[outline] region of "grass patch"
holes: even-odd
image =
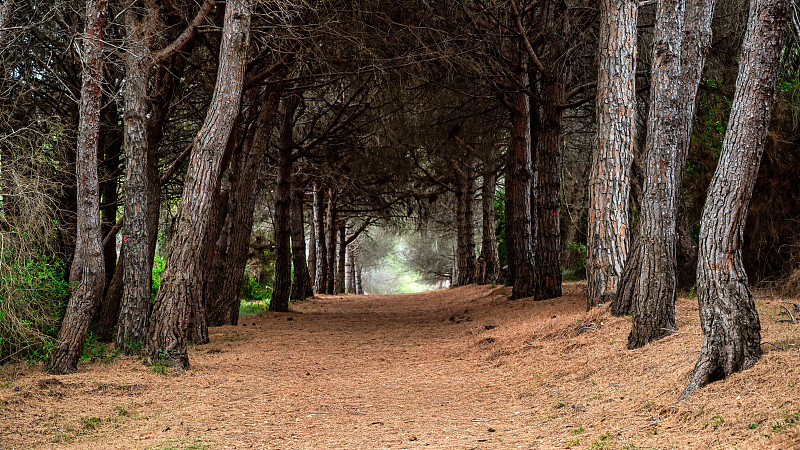
[[[90,416],[88,417],[84,417],[80,418],[80,423],[82,428],[87,431],[92,431],[98,428],[102,421],[99,417],[94,417]]]
[[[269,310],[269,299],[265,299],[263,300],[242,300],[240,304],[239,316],[242,317],[255,315]]]

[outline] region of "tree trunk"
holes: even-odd
[[[298,301],[314,296],[311,288],[309,270],[306,261],[305,230],[304,219],[304,197],[305,193],[303,187],[295,187],[292,192],[291,215],[292,251],[292,256],[294,268],[294,278],[292,283],[291,300]]]
[[[84,70],[82,83],[80,117],[78,133],[76,164],[78,206],[76,211],[78,219],[75,255],[70,272],[70,282],[77,285],[71,295],[57,340],[46,371],[52,374],[76,373],[78,360],[81,354],[87,329],[97,306],[101,301],[105,285],[105,270],[103,257],[99,202],[98,149],[103,72],[103,49],[104,29],[108,12],[108,0],[87,0],[84,48]]]
[[[362,267],[360,263],[356,260],[355,265],[356,265],[355,270],[355,295],[364,295],[362,280]]]
[[[699,388],[753,366],[761,356],[760,327],[759,317],[748,286],[747,276],[743,267],[741,250],[746,216],[764,148],[775,95],[782,34],[786,19],[787,0],[755,0],[751,3],[747,29],[743,43],[738,77],[730,117],[717,168],[712,179],[702,216],[697,274],[700,317],[704,338],[699,359],[691,375],[690,382],[680,398],[683,399]]]
[[[636,99],[635,94],[635,80],[638,2],[634,0],[602,0],[599,73],[597,88],[597,127],[592,160],[592,168],[589,185],[589,214],[587,236],[587,309],[614,299],[627,257],[629,241],[629,211],[630,175],[634,144]]]
[[[151,67],[148,39],[151,18],[140,17],[139,8],[129,8],[125,14],[128,48],[126,63],[124,134],[125,152],[125,194],[123,234],[123,245],[126,259],[123,269],[123,287],[115,346],[124,353],[131,354],[142,349],[146,336],[152,286],[152,258],[149,251],[150,237],[148,233],[152,232],[148,225],[149,202],[153,200],[149,194],[151,190],[148,168],[147,118],[148,110],[148,80]]]
[[[118,177],[117,171],[120,165],[121,141],[118,136],[117,117],[118,111],[115,104],[113,103],[104,109],[103,115],[106,126],[101,125],[103,156],[103,160],[100,166],[100,184],[102,227],[102,236],[111,235],[103,247],[104,261],[106,277],[106,287],[110,283],[116,270],[117,257],[116,244],[116,238],[117,232],[113,230],[117,220],[118,203],[119,199],[118,192]]]
[[[475,245],[473,227],[473,196],[475,180],[475,174],[472,167],[463,167],[459,169],[456,192],[457,209],[456,213],[457,235],[457,286],[465,286],[476,282]]]
[[[314,281],[314,292],[319,294],[324,293],[327,287],[327,272],[326,268],[327,260],[327,250],[325,220],[325,205],[323,191],[319,182],[315,182],[313,192],[313,224],[315,231],[314,233],[316,241],[315,246],[316,252],[315,269],[316,275]]]
[[[339,242],[338,249],[337,267],[334,288],[334,294],[342,294],[345,290],[345,276],[346,268],[345,270],[346,250],[346,224],[347,220],[343,218],[340,222],[338,232],[339,236],[338,241]]]
[[[266,97],[258,112],[255,122],[249,131],[241,150],[234,154],[231,163],[228,206],[225,221],[221,228],[216,246],[217,256],[213,272],[214,280],[209,296],[210,305],[207,311],[208,326],[237,325],[239,315],[240,295],[253,225],[256,191],[258,178],[263,166],[274,120],[281,96],[282,86],[276,85],[268,90]]]
[[[284,105],[283,118],[278,148],[278,165],[275,216],[275,238],[276,248],[275,283],[269,307],[269,311],[288,312],[292,279],[291,268],[292,263],[290,241],[291,234],[290,219],[290,207],[292,192],[292,131],[294,123],[294,114],[299,100],[299,96],[293,95],[288,98]]]
[[[315,210],[313,207],[313,191],[312,194],[312,203],[311,220],[309,226],[308,254],[307,263],[309,278],[309,284],[311,288],[309,293],[312,297],[314,292],[313,288],[316,283],[317,274],[316,269],[317,254],[316,245],[317,244],[315,220]]]
[[[326,238],[328,247],[327,249],[326,274],[327,283],[325,287],[325,292],[332,295],[335,291],[334,288],[336,273],[337,224],[336,197],[336,192],[333,188],[329,188],[329,192],[326,213],[326,223],[325,227],[327,232]]]
[[[351,244],[346,246],[345,261],[345,266],[346,270],[345,277],[345,289],[348,294],[355,294],[355,265],[354,258],[355,244]]]
[[[163,359],[169,364],[187,368],[189,363],[186,348],[189,305],[199,294],[201,269],[200,261],[203,239],[209,227],[208,218],[211,207],[210,198],[216,190],[222,166],[222,157],[239,111],[249,37],[251,3],[247,0],[230,0],[226,5],[217,79],[215,89],[205,121],[193,143],[192,154],[182,197],[177,216],[177,228],[171,241],[162,278],[162,284],[155,301],[153,314],[148,331],[146,355],[147,362]]]
[[[537,169],[538,193],[536,197],[537,239],[535,264],[537,285],[536,300],[542,300],[560,297],[562,293],[560,207],[561,179],[560,171],[561,165],[561,142],[563,111],[561,105],[564,101],[564,85],[562,81],[545,75],[541,123],[541,132],[538,139],[539,147],[537,154]]]
[[[676,170],[677,142],[681,134],[680,123],[676,113],[678,109],[679,85],[686,81],[681,80],[681,48],[683,35],[685,0],[659,0],[657,8],[660,13],[657,18],[654,39],[649,114],[644,156],[645,170],[642,191],[640,220],[633,234],[632,250],[619,285],[618,297],[612,309],[618,313],[630,304],[633,315],[633,327],[628,339],[628,349],[639,348],[654,340],[670,334],[675,328],[674,304],[676,296],[675,228],[677,208]]]
[[[123,288],[123,280],[125,253],[123,248],[120,252],[115,268],[114,273],[105,291],[98,316],[97,328],[98,339],[104,342],[111,342],[114,338],[114,327],[117,325]]]
[[[508,100],[511,116],[511,141],[509,152],[510,179],[507,180],[506,203],[507,242],[509,258],[513,262],[514,270],[511,276],[514,280],[511,298],[515,299],[535,296],[536,289],[535,280],[531,207],[532,165],[531,112],[528,96],[524,91],[509,93]],[[518,48],[514,53],[515,60],[514,74],[523,87],[528,88],[528,71],[522,49]]]
[[[706,50],[710,42],[710,28],[714,1],[687,2],[686,13],[682,1],[664,0],[659,9],[666,12],[659,16],[656,31],[648,133],[645,151],[645,170],[641,206],[641,217],[634,235],[632,251],[623,274],[618,297],[611,310],[618,315],[632,312],[633,324],[628,343],[629,349],[639,348],[652,341],[672,333],[675,328],[675,306],[677,286],[676,231],[679,195],[690,140],[696,91],[699,83]],[[687,43],[682,41],[685,36],[706,35],[704,44],[696,38]],[[688,25],[682,22],[691,15],[694,19]]]
[[[500,270],[497,243],[495,216],[495,204],[497,180],[495,169],[485,162],[482,176],[483,182],[481,189],[482,203],[482,239],[480,257],[482,261],[482,269],[478,277],[478,284],[486,284],[494,282],[499,275]]]

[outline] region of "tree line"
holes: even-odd
[[[764,151],[769,181],[797,166],[798,81],[798,4],[789,0],[656,0],[575,0],[328,2],[113,0],[62,1],[4,0],[0,5],[3,87],[1,160],[4,296],[2,352],[13,355],[57,332],[45,370],[55,374],[75,372],[89,329],[124,352],[185,369],[189,366],[187,343],[208,343],[208,327],[237,323],[244,270],[253,252],[274,251],[275,276],[269,308],[276,312],[317,293],[363,293],[360,253],[374,227],[411,226],[418,230],[447,229],[454,241],[452,268],[433,257],[419,263],[435,277],[450,278],[456,286],[502,282],[512,287],[511,298],[553,299],[561,296],[564,267],[585,257],[568,253],[568,245],[585,246],[587,309],[602,306],[633,319],[627,347],[636,349],[676,331],[674,307],[679,287],[695,282],[705,342],[686,393],[753,365],[760,357],[760,324],[748,283],[746,235],[777,246],[797,238],[748,226],[750,198],[761,193],[757,180]],[[267,204],[272,240],[261,247],[253,242],[254,217]],[[765,274],[794,277],[795,253],[778,251]],[[786,197],[785,184],[773,198],[783,200],[782,221],[799,217],[796,198]],[[152,286],[153,260],[159,252],[165,261],[159,289]],[[736,46],[714,45],[714,30],[731,35]]]

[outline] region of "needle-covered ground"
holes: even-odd
[[[696,300],[681,297],[676,308],[680,332],[636,352],[624,349],[631,319],[613,318],[603,309],[586,313],[582,284],[568,284],[563,298],[542,302],[507,300],[508,287],[475,286],[417,294],[377,296],[327,296],[293,305],[293,313],[266,313],[244,318],[238,327],[212,328],[210,344],[191,348],[191,369],[184,374],[159,374],[163,367],[148,367],[133,358],[82,364],[77,374],[55,377],[43,374],[40,366],[12,365],[0,370],[0,448],[274,448],[299,449],[378,448],[586,448],[590,449],[677,448],[800,448],[800,325],[776,321],[788,317],[780,306],[787,300],[768,292],[755,293],[763,326],[764,356],[754,368],[700,390],[687,401],[675,403],[697,358],[701,340]]]

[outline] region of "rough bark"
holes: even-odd
[[[635,120],[635,80],[638,2],[634,0],[602,0],[599,73],[597,87],[597,125],[589,187],[589,212],[587,236],[587,308],[611,301],[616,296],[618,285],[627,257],[629,241],[629,213],[630,175],[634,144]]]
[[[132,7],[126,11],[125,18],[128,46],[126,62],[126,78],[124,95],[125,109],[124,122],[125,164],[125,192],[123,238],[126,259],[123,269],[123,288],[119,311],[118,326],[115,344],[123,353],[131,354],[141,349],[145,342],[152,287],[152,258],[149,251],[150,238],[148,234],[153,231],[148,226],[149,203],[153,200],[149,194],[151,190],[148,168],[147,118],[148,108],[148,81],[151,64],[149,47],[150,23],[151,18],[141,16],[138,8]]]
[[[259,109],[255,122],[249,131],[241,150],[234,154],[231,163],[228,206],[225,221],[220,231],[216,247],[217,257],[213,273],[214,279],[209,296],[209,306],[207,310],[208,326],[237,325],[239,315],[240,295],[250,242],[254,216],[256,187],[259,174],[262,170],[274,120],[276,116],[282,88],[279,84],[267,90],[266,97]]]
[[[659,12],[656,23],[651,70],[650,104],[644,156],[644,173],[640,206],[640,220],[633,234],[632,250],[623,273],[613,310],[619,313],[625,305],[630,305],[633,316],[633,327],[628,339],[628,349],[634,349],[672,333],[675,328],[674,306],[677,288],[675,255],[677,202],[677,142],[682,132],[677,114],[680,84],[685,83],[681,78],[681,51],[684,23],[685,0],[659,0],[657,8]]]
[[[475,171],[470,167],[462,167],[458,169],[455,194],[456,200],[457,252],[456,256],[457,266],[457,286],[464,286],[476,283],[475,245],[473,227],[473,201],[475,178]]]
[[[100,121],[104,29],[108,12],[108,0],[87,0],[84,48],[84,69],[82,84],[76,160],[77,196],[77,230],[75,255],[70,272],[70,282],[77,285],[72,292],[53,352],[46,368],[47,373],[63,374],[76,372],[86,333],[96,308],[101,301],[105,285],[105,269],[103,257],[99,203],[98,148]]]
[[[354,254],[355,244],[351,244],[346,246],[345,253],[345,291],[349,294],[355,294],[355,271]]]
[[[717,168],[712,179],[702,216],[697,274],[700,317],[704,338],[699,359],[691,375],[690,382],[681,396],[682,400],[699,388],[753,366],[761,357],[760,322],[742,263],[741,251],[747,211],[763,153],[775,95],[782,34],[786,19],[787,0],[754,0],[751,4],[746,34],[744,38],[736,87],[731,113]]]
[[[189,363],[186,347],[189,305],[193,296],[200,296],[200,261],[203,239],[208,227],[208,216],[211,207],[210,197],[217,188],[222,165],[221,159],[239,111],[249,37],[251,2],[247,0],[230,0],[226,5],[217,79],[214,92],[205,121],[194,141],[183,194],[177,216],[177,227],[171,241],[162,278],[162,284],[156,297],[153,314],[148,331],[146,355],[147,363],[161,358],[170,364],[186,368]]]
[[[536,170],[537,174],[536,218],[537,222],[536,233],[537,242],[535,267],[537,284],[536,299],[542,300],[560,297],[562,293],[560,209],[561,177],[561,143],[564,95],[565,87],[562,81],[547,74],[544,78],[541,123],[541,132],[539,132]]]
[[[511,298],[515,299],[535,296],[535,287],[534,255],[531,210],[532,162],[531,119],[531,110],[527,94],[521,91],[508,94],[507,101],[511,115],[511,142],[509,150],[509,177],[507,181],[506,200],[507,245],[510,259],[513,263],[513,288]],[[514,74],[523,87],[528,88],[528,68],[521,48],[514,52],[515,61]]]
[[[315,220],[315,210],[313,207],[313,191],[312,194],[312,208],[309,226],[308,253],[307,264],[309,275],[309,283],[311,287],[310,293],[312,296],[314,291],[313,289],[316,282],[317,274],[316,270],[317,252],[317,244]]]
[[[480,284],[486,284],[494,282],[498,277],[500,272],[495,217],[495,204],[497,181],[497,175],[493,167],[485,164],[482,176],[483,182],[481,187],[482,207],[482,237],[481,250],[479,258],[482,259],[482,269],[476,281]]]
[[[619,315],[631,312],[633,316],[633,326],[628,342],[629,349],[637,348],[671,333],[675,328],[674,306],[677,288],[677,222],[679,194],[689,146],[696,94],[710,38],[714,1],[688,2],[669,0],[659,4],[661,12],[656,28],[650,114],[645,152],[645,164],[640,221],[634,233],[631,254],[623,275],[617,300],[613,304],[612,313]],[[689,36],[689,42],[683,42]]]

